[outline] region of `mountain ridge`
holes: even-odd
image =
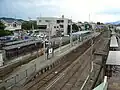
[[[10,18],[4,17],[0,17],[0,19],[7,20],[15,20],[20,21],[24,21],[26,20],[20,19]]]
[[[116,21],[114,22],[108,22],[105,24],[111,24],[116,25],[120,24],[120,21]]]

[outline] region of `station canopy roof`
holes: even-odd
[[[92,31],[79,31],[71,34],[75,35],[79,35],[84,34]]]
[[[110,45],[110,47],[118,47],[118,45],[117,41],[116,36],[113,35],[111,38]]]
[[[31,41],[27,42],[14,45],[3,47],[3,49],[8,50],[18,48],[22,47],[33,44],[40,42],[42,41],[37,40],[35,41]]]
[[[5,45],[10,45],[15,44],[22,43],[30,41],[32,41],[32,39],[26,39],[28,40],[23,40],[11,42],[5,43]]]
[[[106,63],[108,65],[120,65],[120,51],[109,51],[108,57]]]

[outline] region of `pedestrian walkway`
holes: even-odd
[[[33,60],[26,64],[22,65],[14,70],[5,80],[5,83],[4,83],[6,87],[10,87],[14,86],[14,85],[19,83],[20,84],[24,83],[28,77],[29,77],[33,74],[39,71],[47,66],[51,65],[53,63],[61,57],[62,57],[73,50],[78,47],[89,39],[93,37],[94,36],[96,36],[99,34],[97,33],[93,35],[90,36],[93,36],[88,38],[84,40],[82,41],[84,42],[80,42],[76,44],[71,47],[71,46],[70,44],[63,46],[62,47],[55,50],[54,57],[50,58],[52,59],[46,60],[44,58],[45,56],[44,55],[37,58]]]

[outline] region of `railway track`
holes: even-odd
[[[77,73],[76,72],[80,71],[84,71],[85,67],[87,66],[89,62],[85,61],[83,60],[85,59],[79,60],[81,58],[79,58],[90,46],[90,44],[91,40],[89,40],[82,45],[76,50],[75,50],[73,54],[72,52],[67,55],[61,59],[59,65],[58,65],[54,68],[53,68],[50,70],[39,76],[32,81],[25,85],[21,90],[47,90],[51,89],[52,90],[57,90],[55,89],[51,88],[56,82],[57,81],[62,78],[63,78],[64,75],[68,75],[67,74],[68,70],[71,71],[71,74],[68,74],[70,76],[67,76],[67,80],[65,81],[64,85],[60,84],[62,85],[61,89],[65,87],[66,83],[68,83],[68,82],[72,76],[73,76]],[[95,43],[97,39],[93,39],[94,41]],[[85,54],[87,55],[90,53]],[[62,73],[63,72],[65,73]],[[82,75],[82,72],[81,73]]]
[[[76,81],[77,83],[78,75],[81,76],[83,73],[84,72],[88,69],[88,66],[90,69],[90,62],[86,61],[85,62],[83,58],[81,61],[79,61],[81,57],[80,58],[79,57],[75,63],[74,63],[63,72],[61,77],[63,78],[61,78],[54,83],[54,86],[52,83],[44,85],[44,87],[39,89],[40,90],[70,90],[70,88],[72,88],[75,84]]]

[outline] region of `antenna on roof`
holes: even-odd
[[[89,14],[89,24],[90,22],[90,12]]]
[[[62,15],[62,18],[64,18],[64,15]]]

